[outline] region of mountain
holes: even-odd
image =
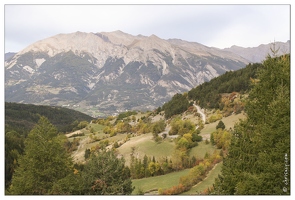
[[[284,43],[282,42],[276,42],[268,44],[262,44],[257,47],[251,47],[245,48],[237,46],[235,46],[235,45],[229,48],[226,48],[223,50],[228,51],[237,54],[253,63],[259,63],[263,61],[266,57],[268,54],[272,55],[271,49],[278,50],[277,54],[280,55],[290,53],[290,40],[288,40],[288,41]]]
[[[7,61],[13,57],[16,53],[12,52],[7,52],[9,53],[5,53],[5,58],[4,56],[5,61]]]
[[[168,100],[175,94],[185,92],[196,86],[228,71],[236,70],[245,67],[249,61],[242,57],[229,51],[208,47],[198,43],[174,39],[164,40],[154,35],[148,36],[135,36],[119,31],[113,32],[89,33],[78,32],[67,34],[60,34],[34,43],[21,51],[5,62],[5,101],[36,104],[65,106],[77,109],[91,115],[110,114],[127,110],[151,110],[161,105]]]

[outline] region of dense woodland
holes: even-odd
[[[29,132],[39,120],[40,116],[44,116],[49,119],[50,122],[57,128],[59,132],[63,132],[64,133],[72,131],[76,127],[80,121],[89,121],[94,119],[88,115],[67,108],[38,105],[26,104],[13,103],[9,102],[5,102],[5,132],[12,130],[16,131],[22,135],[27,135]]]
[[[123,133],[127,134],[126,141],[131,134],[139,134],[153,133],[153,140],[158,143],[167,136],[159,136],[165,129],[165,119],[153,123],[148,116],[137,119],[133,116],[136,112],[121,113],[115,120],[112,116],[105,119],[89,119],[61,108],[55,108],[9,103],[5,104],[5,182],[6,194],[86,194],[90,195],[99,194],[129,194],[133,191],[131,179],[162,175],[174,171],[190,168],[188,175],[180,178],[178,185],[159,191],[159,194],[180,194],[188,190],[193,186],[203,180],[207,173],[218,163],[223,161],[222,173],[215,181],[215,185],[207,189],[207,194],[229,195],[236,194],[240,195],[249,194],[290,194],[290,54],[278,57],[269,57],[261,64],[250,64],[246,68],[233,72],[228,72],[183,94],[176,94],[171,100],[151,114],[164,114],[171,127],[168,135],[180,135],[175,141],[175,152],[171,159],[165,158],[161,160],[146,156],[142,159],[135,157],[133,149],[129,168],[125,163],[124,158],[117,158],[116,149],[122,144],[115,143],[112,149],[107,151],[105,141],[102,142],[99,148],[85,149],[85,164],[74,164],[69,149],[66,144],[71,144],[63,133],[86,127],[89,121],[104,125],[103,132],[111,137]],[[212,155],[206,154],[202,160],[189,156],[190,149],[194,147],[203,139],[199,134],[204,125],[201,123],[197,126],[189,121],[177,116],[193,107],[192,100],[203,107],[216,110],[208,119],[209,123],[220,120],[215,129],[211,134],[210,141],[217,149]],[[247,118],[236,125],[233,130],[227,130],[220,118],[227,113],[238,113],[241,109],[246,112]],[[245,102],[231,100],[239,94],[248,93]],[[223,93],[230,93],[226,98]]]
[[[188,94],[188,98],[191,100],[197,101],[197,104],[204,108],[213,109],[213,108],[220,109],[224,108],[220,105],[221,94],[225,93],[229,93],[236,92],[243,93],[248,92],[251,87],[251,80],[255,80],[256,76],[257,69],[261,68],[263,66],[257,63],[255,64],[248,64],[245,68],[235,71],[231,71],[227,72],[221,76],[214,78],[210,82],[206,82],[189,91]]]

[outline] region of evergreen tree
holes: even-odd
[[[95,152],[90,156],[89,160],[85,165],[84,169],[81,174],[83,189],[80,194],[93,195],[114,195],[131,194],[134,188],[132,186],[131,177],[129,168],[125,166],[125,162],[124,158],[118,159],[113,151],[105,151],[101,152]]]
[[[216,125],[216,129],[222,128],[220,129],[224,130],[225,128],[225,124],[220,120],[217,126]]]
[[[250,92],[249,96],[249,100],[246,106],[247,119],[243,121],[235,128],[228,155],[224,160],[222,171],[222,176],[215,182],[215,192],[218,194],[266,194],[270,195],[277,194],[290,194],[290,99],[290,55],[283,55],[285,56],[271,58],[270,56],[263,62],[263,67],[258,74],[258,81],[254,81],[254,86]]]
[[[21,135],[14,131],[7,131],[9,132],[5,133],[5,188],[7,189],[11,182],[12,176],[14,172],[18,165],[18,160],[19,156],[23,153],[24,147],[24,139]]]
[[[14,194],[23,194],[27,195],[38,194],[50,194],[54,183],[65,177],[72,172],[72,161],[70,155],[68,154],[63,146],[64,142],[57,134],[57,129],[45,117],[41,117],[38,123],[30,132],[25,141],[24,155],[19,158],[19,167],[15,171],[12,178],[12,182],[9,193]]]

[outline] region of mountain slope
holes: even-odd
[[[72,131],[73,128],[78,125],[75,121],[79,122],[82,121],[89,121],[93,119],[93,118],[80,112],[66,108],[45,106],[41,106],[26,104],[22,104],[5,102],[5,131],[14,130],[22,134],[26,134],[36,125],[40,118],[40,116],[44,116],[49,119],[52,124],[57,127],[59,132],[67,132]]]
[[[225,106],[230,107],[225,115],[232,114],[233,111],[242,110],[244,106],[236,105],[232,102],[226,104],[222,101],[222,97],[228,96],[227,97],[231,96],[230,101],[234,99],[235,93],[246,93],[250,90],[252,85],[251,80],[254,81],[257,77],[257,71],[262,68],[262,64],[258,63],[254,64],[248,64],[246,67],[239,70],[228,72],[218,77],[212,79],[208,82],[203,83],[183,94],[177,94],[173,96],[171,100],[165,103],[161,108],[157,110],[158,112],[162,110],[165,111],[165,118],[167,119],[174,115],[180,114],[184,112],[193,104],[188,102],[191,101],[196,102],[200,107],[211,110],[214,109],[218,109],[223,110]]]
[[[188,42],[176,39],[164,40],[154,35],[148,36],[134,36],[118,31],[107,33],[87,33],[77,32],[69,34],[60,34],[37,42],[27,47],[5,63],[5,101],[51,105],[68,105],[73,108],[79,106],[84,112],[89,114],[92,108],[108,114],[112,114],[119,111],[134,109],[144,110],[149,109],[154,109],[168,100],[176,93],[181,93],[228,71],[235,70],[245,67],[247,60],[230,52],[214,48],[210,48],[200,44]]]
[[[7,52],[9,53],[5,53],[5,55],[4,60],[7,61],[13,57],[16,53],[12,52]]]

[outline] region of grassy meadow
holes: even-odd
[[[137,194],[139,190],[142,190],[144,192],[152,190],[156,190],[156,195],[159,188],[164,189],[166,189],[178,184],[179,182],[180,177],[187,175],[189,171],[189,169],[186,169],[178,172],[174,172],[167,174],[159,176],[151,177],[147,178],[139,179],[132,180],[132,184],[135,188],[132,193],[133,194]]]
[[[155,142],[153,139],[152,133],[147,133],[149,134],[143,134],[139,136],[133,137],[127,142],[125,143],[117,149],[119,154],[123,155],[125,159],[127,165],[129,165],[130,161],[130,154],[132,150],[132,147],[135,147],[135,155],[136,157],[141,159],[146,155],[151,157],[154,156],[157,160],[157,158],[168,157],[172,155],[174,151],[175,144],[174,142],[169,140],[165,140],[160,143]]]

